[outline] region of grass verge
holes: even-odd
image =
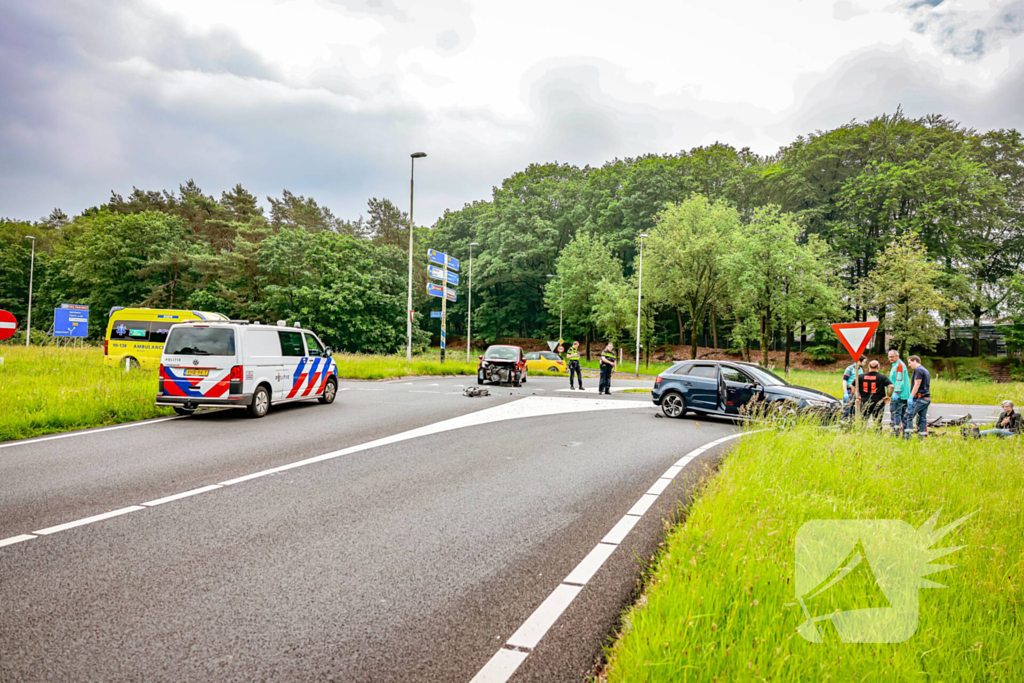
[[[0,367],[0,441],[26,438],[48,433],[101,426],[172,414],[170,408],[160,408],[154,405],[158,372],[138,370],[128,373],[119,367],[104,366],[102,350],[94,347],[72,348],[1,346],[0,355],[5,360]]]
[[[338,368],[339,378],[346,379],[383,379],[395,377],[422,375],[475,375],[477,370],[477,362],[466,363],[463,358],[447,356],[445,363],[441,364],[439,354],[435,352],[415,357],[408,363],[403,355],[333,354]]]
[[[672,531],[652,573],[644,600],[624,616],[624,633],[610,650],[607,681],[862,681],[866,680],[933,681],[1024,680],[1024,559],[1024,451],[1021,438],[968,440],[949,434],[924,441],[903,442],[871,433],[849,434],[800,426],[788,432],[771,431],[743,437],[692,508],[685,523]],[[917,633],[901,644],[807,643],[796,631],[805,618],[795,601],[794,539],[803,522],[822,519],[901,519],[917,529],[940,508],[939,526],[980,509],[965,525],[935,546],[966,546],[937,562],[955,566],[928,577],[949,588],[919,588],[919,619]]]

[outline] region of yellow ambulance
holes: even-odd
[[[132,367],[155,368],[159,365],[162,351],[169,331],[173,324],[191,320],[228,321],[227,317],[221,314],[202,311],[142,308],[125,308],[115,307],[109,316],[104,345],[105,363],[109,365],[128,365]]]

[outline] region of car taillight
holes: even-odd
[[[235,366],[231,368],[229,375],[229,381],[239,381],[239,382],[243,380],[243,370],[242,366]]]
[[[663,379],[661,376],[658,376],[655,381],[655,383],[656,385],[661,383]]]
[[[104,339],[104,356],[108,355],[108,346],[109,340]]]

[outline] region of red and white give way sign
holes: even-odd
[[[878,321],[871,322],[843,323],[831,325],[842,343],[853,359],[857,361],[867,346],[879,325]]]
[[[18,325],[14,315],[5,310],[0,310],[0,340],[5,340],[11,337],[16,332]]]

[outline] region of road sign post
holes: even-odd
[[[871,340],[879,325],[878,321],[870,322],[840,323],[830,325],[845,348],[851,356],[855,365],[859,362],[861,356]],[[855,368],[854,375],[854,386],[850,398],[855,401],[857,419],[860,420],[860,403],[858,399],[858,374]]]
[[[442,285],[428,284],[428,295],[437,296],[442,299],[440,342],[440,359],[443,364],[446,356],[446,321],[447,303],[450,299],[453,303],[458,299],[454,289],[450,289],[448,285],[458,285],[459,278],[456,272],[449,272],[449,268],[458,272],[460,264],[458,260],[448,255],[433,249],[428,249],[427,254],[429,263],[437,265],[428,265],[428,274],[433,278],[441,280]]]

